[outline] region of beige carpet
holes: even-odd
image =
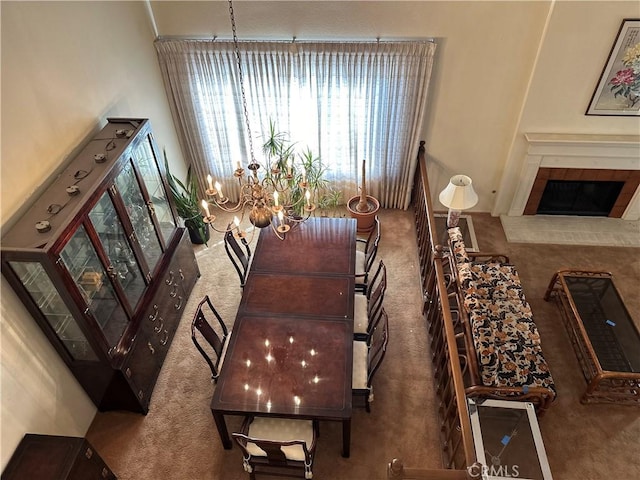
[[[551,244],[607,246],[640,247],[640,221],[623,220],[618,218],[574,216],[538,215],[507,216],[503,214],[500,218],[508,241],[514,243],[528,243]]]
[[[640,320],[640,299],[636,292],[640,279],[640,248],[575,247],[556,245],[508,244],[498,218],[474,214],[473,221],[481,250],[506,252],[518,269],[542,336],[543,348],[558,388],[558,398],[540,422],[552,472],[556,480],[629,480],[640,478],[640,408],[604,405],[581,405],[578,400],[585,384],[555,308],[541,299],[554,270],[564,266],[601,268],[612,271],[633,316]],[[375,380],[375,400],[370,414],[359,408],[353,414],[351,458],[340,457],[341,429],[338,423],[322,422],[313,479],[337,480],[384,479],[387,461],[402,456],[406,465],[437,469],[441,466],[438,427],[426,330],[421,313],[421,298],[412,211],[381,211],[382,233],[379,254],[388,267],[389,285],[385,300],[390,322],[390,342],[387,356]],[[209,407],[212,391],[208,368],[191,342],[189,328],[195,306],[204,294],[209,294],[229,325],[233,322],[241,293],[236,273],[232,268],[217,235],[213,234],[208,248],[196,248],[202,274],[189,301],[152,397],[149,414],[145,416],[120,412],[98,413],[86,436],[118,476],[125,480],[247,479],[238,449],[222,450]],[[229,429],[237,428],[240,420],[230,417]]]
[[[202,274],[187,305],[151,400],[150,410],[147,416],[118,412],[98,413],[87,436],[120,479],[247,479],[238,449],[223,451],[209,408],[213,388],[208,367],[191,342],[190,322],[197,303],[206,293],[210,296],[228,325],[232,325],[241,294],[238,278],[227,257],[219,234],[213,233],[208,248],[197,248],[197,258]],[[432,384],[426,333],[421,315],[421,298],[412,212],[390,211],[381,213],[382,233],[379,254],[388,266],[389,283],[385,303],[390,323],[390,343],[386,358],[375,380],[375,397],[370,415],[363,409],[355,409],[352,421],[351,458],[341,458],[341,423],[322,422],[313,479],[361,479],[384,478],[387,461],[400,455],[410,464],[436,468],[440,466],[436,409]],[[229,429],[239,427],[239,418],[228,417]]]

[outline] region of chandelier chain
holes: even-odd
[[[257,163],[255,159],[252,137],[248,112],[246,96],[239,48],[233,7],[232,0],[228,0],[232,30],[234,47],[238,71],[244,115],[248,136],[251,163],[255,164]]]

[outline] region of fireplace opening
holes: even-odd
[[[561,215],[604,216],[608,216],[615,204],[625,182],[619,181],[583,181],[547,180],[536,214]]]

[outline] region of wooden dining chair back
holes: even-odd
[[[370,271],[376,258],[381,234],[380,221],[377,215],[374,220],[374,226],[368,235],[366,239],[357,239],[356,244],[356,291],[365,292],[367,287]],[[363,245],[359,249],[358,245]]]
[[[192,321],[191,330],[192,341],[211,369],[212,380],[216,382],[220,373],[226,349],[230,336],[227,327],[219,314],[213,305],[208,296],[205,296],[198,305]]]
[[[368,306],[368,314],[370,318],[382,308],[382,304],[387,286],[387,278],[386,267],[382,260],[380,260],[378,266],[374,275],[372,276],[367,289],[366,294]]]
[[[255,479],[257,474],[273,476],[311,479],[313,475],[312,470],[318,434],[318,422],[310,420],[299,420],[283,418],[247,416],[244,420],[240,432],[231,434],[242,451],[244,468],[249,474],[251,480]]]
[[[379,320],[373,329],[370,343],[354,340],[353,360],[352,392],[354,398],[363,400],[367,412],[370,412],[370,404],[373,400],[373,379],[376,373],[379,369],[385,356],[389,337],[388,328],[388,315],[382,307]]]
[[[225,249],[231,261],[239,276],[241,287],[244,287],[246,280],[248,274],[251,256],[251,250],[248,243],[245,238],[240,238],[240,242],[232,231],[233,224],[229,224],[225,233],[224,238]]]
[[[379,319],[387,286],[386,266],[381,259],[376,270],[370,282],[364,295],[360,293],[355,293],[354,312],[354,339],[369,342],[372,330]]]

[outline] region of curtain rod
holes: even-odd
[[[319,39],[301,40],[294,35],[291,39],[239,39],[239,43],[246,42],[263,42],[286,43],[316,43],[320,42],[325,43],[395,43],[421,42],[436,43],[436,39],[432,37],[424,38],[388,39],[383,39],[380,37],[373,39],[347,39],[337,40]],[[217,36],[209,36],[205,35],[199,36],[173,35],[161,35],[156,37],[156,41],[171,40],[180,40],[209,41],[232,42],[233,38],[220,38]]]

